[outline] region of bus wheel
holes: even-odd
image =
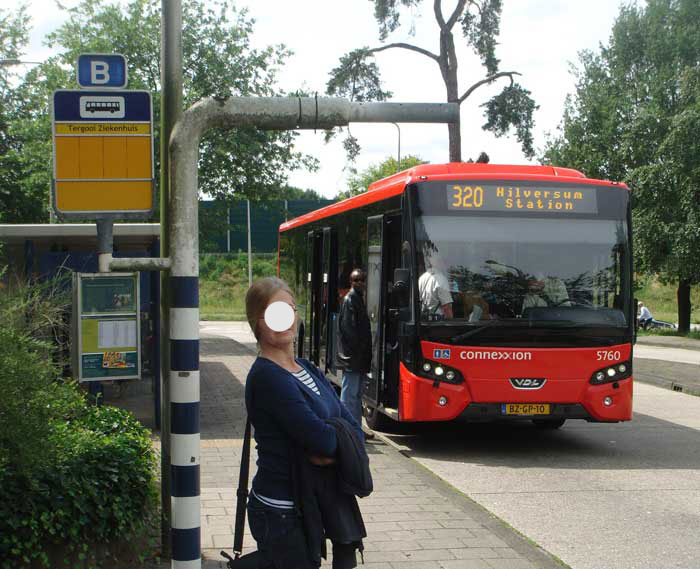
[[[561,418],[559,419],[533,419],[533,422],[536,428],[546,430],[553,430],[561,428],[565,424],[566,419]]]
[[[395,424],[395,421],[382,413],[375,407],[371,407],[364,403],[363,404],[363,413],[368,427],[373,430],[384,431],[390,431]]]

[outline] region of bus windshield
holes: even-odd
[[[628,328],[630,288],[628,230],[625,214],[600,216],[555,214],[539,215],[497,212],[456,212],[434,207],[429,192],[416,192],[419,201],[415,218],[416,256],[421,320],[426,323],[450,320],[472,327],[483,327],[492,333],[509,323],[520,328],[528,322],[531,327],[560,328],[569,327]],[[622,213],[627,209],[615,207],[615,212]],[[621,190],[599,189],[621,194]],[[442,308],[449,301],[452,307]]]

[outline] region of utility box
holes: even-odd
[[[138,273],[74,273],[73,292],[72,358],[73,376],[81,382],[105,380],[141,379],[141,332]]]

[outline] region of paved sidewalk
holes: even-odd
[[[634,354],[634,380],[691,395],[700,396],[700,373],[698,367],[700,363],[700,340],[671,336],[639,336]]]
[[[556,561],[451,487],[380,439],[367,445],[376,489],[370,497],[359,501],[367,529],[364,558],[367,569],[419,568],[424,569],[492,569],[561,568]],[[230,552],[233,538],[233,521],[238,473],[245,416],[243,399],[245,378],[255,356],[251,348],[228,338],[214,337],[204,329],[201,344],[201,419],[202,447],[201,470],[202,514],[202,551],[208,567],[224,567],[218,552],[223,548]],[[251,549],[255,543],[247,533],[244,546]]]
[[[364,561],[366,569],[561,569],[563,565],[468,498],[388,444],[380,436],[368,444],[375,489],[370,497],[359,500],[368,533],[365,543]],[[230,553],[233,540],[233,521],[245,417],[244,400],[244,383],[249,368],[255,358],[254,343],[241,336],[247,345],[216,335],[203,322],[201,345],[201,515],[202,566],[206,569],[226,568],[219,552],[223,549]],[[118,399],[107,398],[107,402],[134,410],[145,423],[152,425],[152,396],[143,385],[133,385]],[[254,543],[246,527],[244,551],[252,550]],[[255,451],[251,456],[251,480],[255,469]],[[322,567],[331,567],[330,558]],[[171,565],[163,563],[163,569]]]

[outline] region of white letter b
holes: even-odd
[[[108,83],[110,79],[109,70],[109,66],[107,62],[101,61],[91,61],[91,83],[96,84],[103,84]]]

